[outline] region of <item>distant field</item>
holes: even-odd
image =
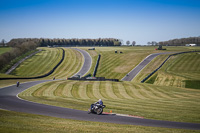
[[[148,84],[141,84],[130,82],[91,82],[87,81],[83,82],[77,81],[68,81],[65,80],[61,81],[57,81],[45,83],[35,86],[23,92],[19,96],[22,98],[36,102],[58,106],[76,109],[83,110],[87,110],[93,102],[97,101],[97,99],[101,98],[107,106],[104,110],[108,112],[111,110],[115,113],[127,114],[146,117],[145,118],[165,120],[200,123],[200,114],[199,116],[200,108],[200,90],[185,89],[183,88],[165,87]]]
[[[0,47],[0,55],[11,50],[11,47]]]
[[[121,47],[95,47],[95,50],[87,50],[92,47],[90,47],[80,48],[88,51],[93,59],[92,69],[88,72],[92,74],[95,66],[98,55],[98,54],[102,54],[98,70],[97,71],[97,77],[101,77],[112,78],[121,79],[130,71],[136,66],[147,56],[153,53],[164,52],[170,52],[174,51],[179,52],[179,51],[200,50],[200,48],[196,47],[164,47],[168,49],[167,50],[161,51],[157,50],[157,51],[154,49],[158,47],[156,46],[142,47],[127,47],[125,46]],[[165,55],[161,55],[161,60],[159,57],[160,62],[156,61],[157,63],[157,65],[162,62],[162,60],[168,57]],[[146,77],[143,75],[139,77],[135,80],[140,80],[144,77]],[[116,55],[114,52],[115,52],[116,49],[118,52]],[[146,76],[147,74],[148,76],[148,72],[144,72]],[[120,51],[124,52],[121,54],[119,53]],[[149,69],[148,71],[152,70],[153,69]],[[148,67],[151,68],[153,67]]]
[[[92,75],[95,66],[98,55],[99,54],[101,54],[101,57],[99,66],[97,72],[97,77],[103,77],[110,78],[121,79],[130,71],[140,62],[147,56],[152,53],[159,52],[154,50],[154,47],[95,47],[95,50],[86,50],[90,48],[80,48],[88,51],[92,57],[94,62],[93,63],[92,68],[89,73],[91,73]],[[118,52],[116,55],[115,50],[119,51]],[[120,51],[124,53],[119,53]]]
[[[166,62],[166,63],[161,70],[160,70],[153,76],[152,76],[150,80],[152,80],[153,77],[154,79],[155,80],[151,82],[154,84],[159,85],[172,86],[181,87],[196,88],[200,89],[199,82],[200,84],[200,52],[196,52],[198,53],[189,53],[175,56],[171,57],[169,61]],[[191,82],[194,81],[196,82]]]

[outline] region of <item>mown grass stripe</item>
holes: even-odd
[[[64,77],[64,75],[67,75],[66,70],[66,69],[70,64],[71,57],[69,56],[71,55],[67,49],[63,49],[65,50],[65,57],[63,62],[62,63],[56,70],[53,74],[53,77],[60,78],[60,77]]]
[[[151,88],[153,87],[149,87],[146,85],[145,84],[146,88],[149,88],[152,93],[153,93],[158,97],[164,99],[168,99],[173,98],[171,97],[168,95],[167,95],[159,90],[159,89],[155,87]]]
[[[134,94],[132,90],[129,88],[131,88],[130,85],[125,82],[123,82],[123,85],[128,95],[133,98],[137,98]]]
[[[130,83],[132,85],[129,86],[134,95],[138,98],[142,99],[146,99],[146,97],[141,94],[139,90],[140,88],[136,85],[134,83],[134,85]]]
[[[72,85],[72,88],[71,93],[74,98],[80,99],[81,98],[78,92],[79,90],[79,88],[80,82],[76,82],[76,83]]]
[[[96,101],[97,97],[94,96],[94,92],[93,85],[90,83],[88,83],[86,88],[86,92],[88,97],[93,100],[95,99]],[[99,99],[101,99],[100,97]],[[99,92],[98,91],[98,93],[99,93]]]
[[[128,95],[125,88],[122,83],[115,83],[117,88],[118,88],[120,94],[123,98],[128,99],[134,99],[129,95]]]
[[[78,81],[67,81],[65,86],[63,90],[63,96],[68,98],[72,98],[73,97],[72,92],[73,84],[74,84]]]
[[[118,88],[117,84],[114,82],[111,83],[112,86],[109,87],[112,87],[112,90],[115,95],[119,98],[121,99],[125,99],[126,98],[121,95],[119,90],[121,89],[119,88]]]
[[[66,84],[67,83],[63,82],[61,83],[60,83],[54,92],[55,97],[56,96],[63,97],[63,91]]]
[[[68,66],[67,67],[66,69],[67,69],[65,73],[71,72],[75,66],[76,60],[76,56],[74,52],[70,51],[71,52],[70,55],[70,60],[66,62],[69,62],[71,64]],[[67,76],[67,75],[66,74],[66,76]]]
[[[141,87],[141,91],[142,91],[151,99],[160,99],[160,97],[158,97],[154,94],[156,93],[154,93],[147,87],[143,85],[139,85],[140,89]]]
[[[107,82],[103,81],[101,82],[100,83],[100,88],[99,86],[100,93],[102,96],[103,97],[106,99],[112,99],[112,97],[111,97],[107,94],[106,87],[106,83]]]
[[[60,60],[62,57],[62,51],[60,49],[52,48],[53,49],[47,48],[40,48],[44,50],[40,52],[28,59],[23,62],[17,69],[13,71],[13,75],[14,74],[18,76],[30,76],[34,77],[35,76],[39,76],[45,74],[51,70]]]
[[[112,99],[118,99],[117,95],[115,94],[115,92],[117,93],[116,90],[113,90],[113,87],[112,87],[112,82],[107,81],[105,82],[105,89],[108,96],[111,97]],[[115,92],[114,91],[115,91]]]
[[[46,88],[44,92],[43,90],[43,96],[45,96],[53,98],[55,97],[55,93],[54,92],[57,88],[61,82],[57,82],[51,85],[47,88]]]
[[[34,96],[38,96],[37,97],[43,96],[43,91],[44,91],[51,85],[55,83],[52,82],[48,82],[48,83],[41,86],[31,94]]]
[[[79,89],[78,93],[81,99],[89,99],[89,97],[87,95],[87,86],[88,82],[81,82],[79,86],[79,87],[78,91]]]
[[[176,98],[178,97],[174,96],[173,92],[170,90],[172,89],[166,90],[166,87],[164,90],[164,88],[160,86],[159,88],[159,86],[155,86],[154,89],[161,94],[162,94],[162,96],[168,99],[168,98],[173,99],[171,98]]]
[[[44,73],[50,72],[48,71],[51,70],[58,62],[59,60],[57,55],[59,55],[58,53],[63,51],[59,51],[58,49],[55,50],[51,49],[49,54],[48,51],[46,52],[45,57],[43,57],[46,61],[43,60],[41,63],[34,68],[33,69],[37,68],[38,70],[39,68],[38,75],[42,75]],[[35,64],[37,64],[37,60],[35,60]],[[48,67],[51,68],[51,69],[47,69]]]
[[[102,96],[100,90],[100,86],[101,82],[94,82],[92,86],[93,90],[93,94],[95,98],[96,97],[98,99],[104,99],[106,98]]]
[[[80,53],[74,50],[69,48],[66,48],[64,49],[66,54],[65,55],[64,61],[62,63],[56,70],[53,74],[48,77],[48,78],[52,78],[55,77],[56,79],[60,78],[65,79],[72,76],[74,73],[78,72],[82,64],[82,57]]]

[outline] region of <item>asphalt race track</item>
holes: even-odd
[[[88,52],[85,51],[77,48],[72,48],[78,51],[83,55],[84,59],[84,63],[82,67],[79,72],[78,72],[71,77],[75,76],[80,75],[80,77],[84,76],[90,69],[92,64],[92,59]]]
[[[139,125],[146,126],[159,127],[174,128],[187,129],[200,130],[200,124],[190,123],[175,122],[156,120],[146,119],[140,118],[128,117],[111,114],[105,114],[101,115],[89,114],[85,111],[71,109],[53,106],[42,104],[32,102],[28,101],[18,98],[18,94],[23,91],[35,85],[46,82],[53,81],[51,80],[42,80],[40,81],[36,81],[24,83],[17,87],[14,85],[2,88],[0,88],[0,108],[3,109],[12,111],[29,113],[55,117],[62,118],[78,120],[89,121],[105,122],[110,123],[124,124],[133,125]],[[85,64],[87,59],[88,58],[85,58]],[[88,105],[89,109],[90,105]]]
[[[188,123],[174,122],[166,121],[154,120],[138,118],[121,116],[115,115],[110,115],[102,114],[104,115],[87,114],[87,111],[83,111],[65,108],[47,105],[36,103],[31,102],[23,100],[17,97],[17,94],[23,91],[32,86],[45,82],[49,81],[51,80],[41,80],[43,81],[38,81],[23,83],[22,85],[21,83],[19,87],[16,87],[16,85],[11,86],[2,88],[0,90],[0,108],[12,111],[29,113],[55,117],[71,119],[89,121],[93,121],[104,122],[121,124],[138,125],[146,126],[161,127],[172,128],[191,129],[200,130],[200,124]],[[90,105],[88,105],[89,109]]]
[[[158,53],[152,54],[148,56],[139,64],[126,75],[126,76],[121,79],[123,81],[130,81],[134,79],[142,69],[156,57],[159,55],[164,54],[171,54],[175,52],[166,52],[164,53]]]

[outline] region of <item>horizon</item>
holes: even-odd
[[[39,0],[31,1],[21,0],[17,1],[11,0],[3,0],[0,6],[0,17],[3,18],[0,23],[0,40],[5,39],[7,42],[15,38],[58,38],[73,39],[71,38],[83,39],[114,38],[123,40],[124,45],[128,39],[131,42],[136,40],[136,45],[145,45],[149,42],[154,41],[159,42],[179,38],[196,37],[200,36],[200,14],[199,16],[200,8],[200,1],[196,0],[133,0],[135,1],[127,0],[84,0],[61,0],[57,1],[53,0]]]

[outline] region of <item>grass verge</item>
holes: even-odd
[[[10,111],[0,110],[0,132],[5,133],[11,132],[20,133],[45,133],[43,132],[53,133],[57,132],[62,133],[71,132],[75,133],[84,132],[100,132],[104,133],[113,132],[120,133],[125,132],[140,133],[169,133],[167,132],[174,133],[184,133],[191,132],[196,133],[199,131],[191,130],[177,129],[173,129],[154,127],[137,126],[129,125],[114,124],[108,123],[92,122],[86,121],[82,121],[66,119],[52,117],[37,115],[24,113],[14,112]]]

